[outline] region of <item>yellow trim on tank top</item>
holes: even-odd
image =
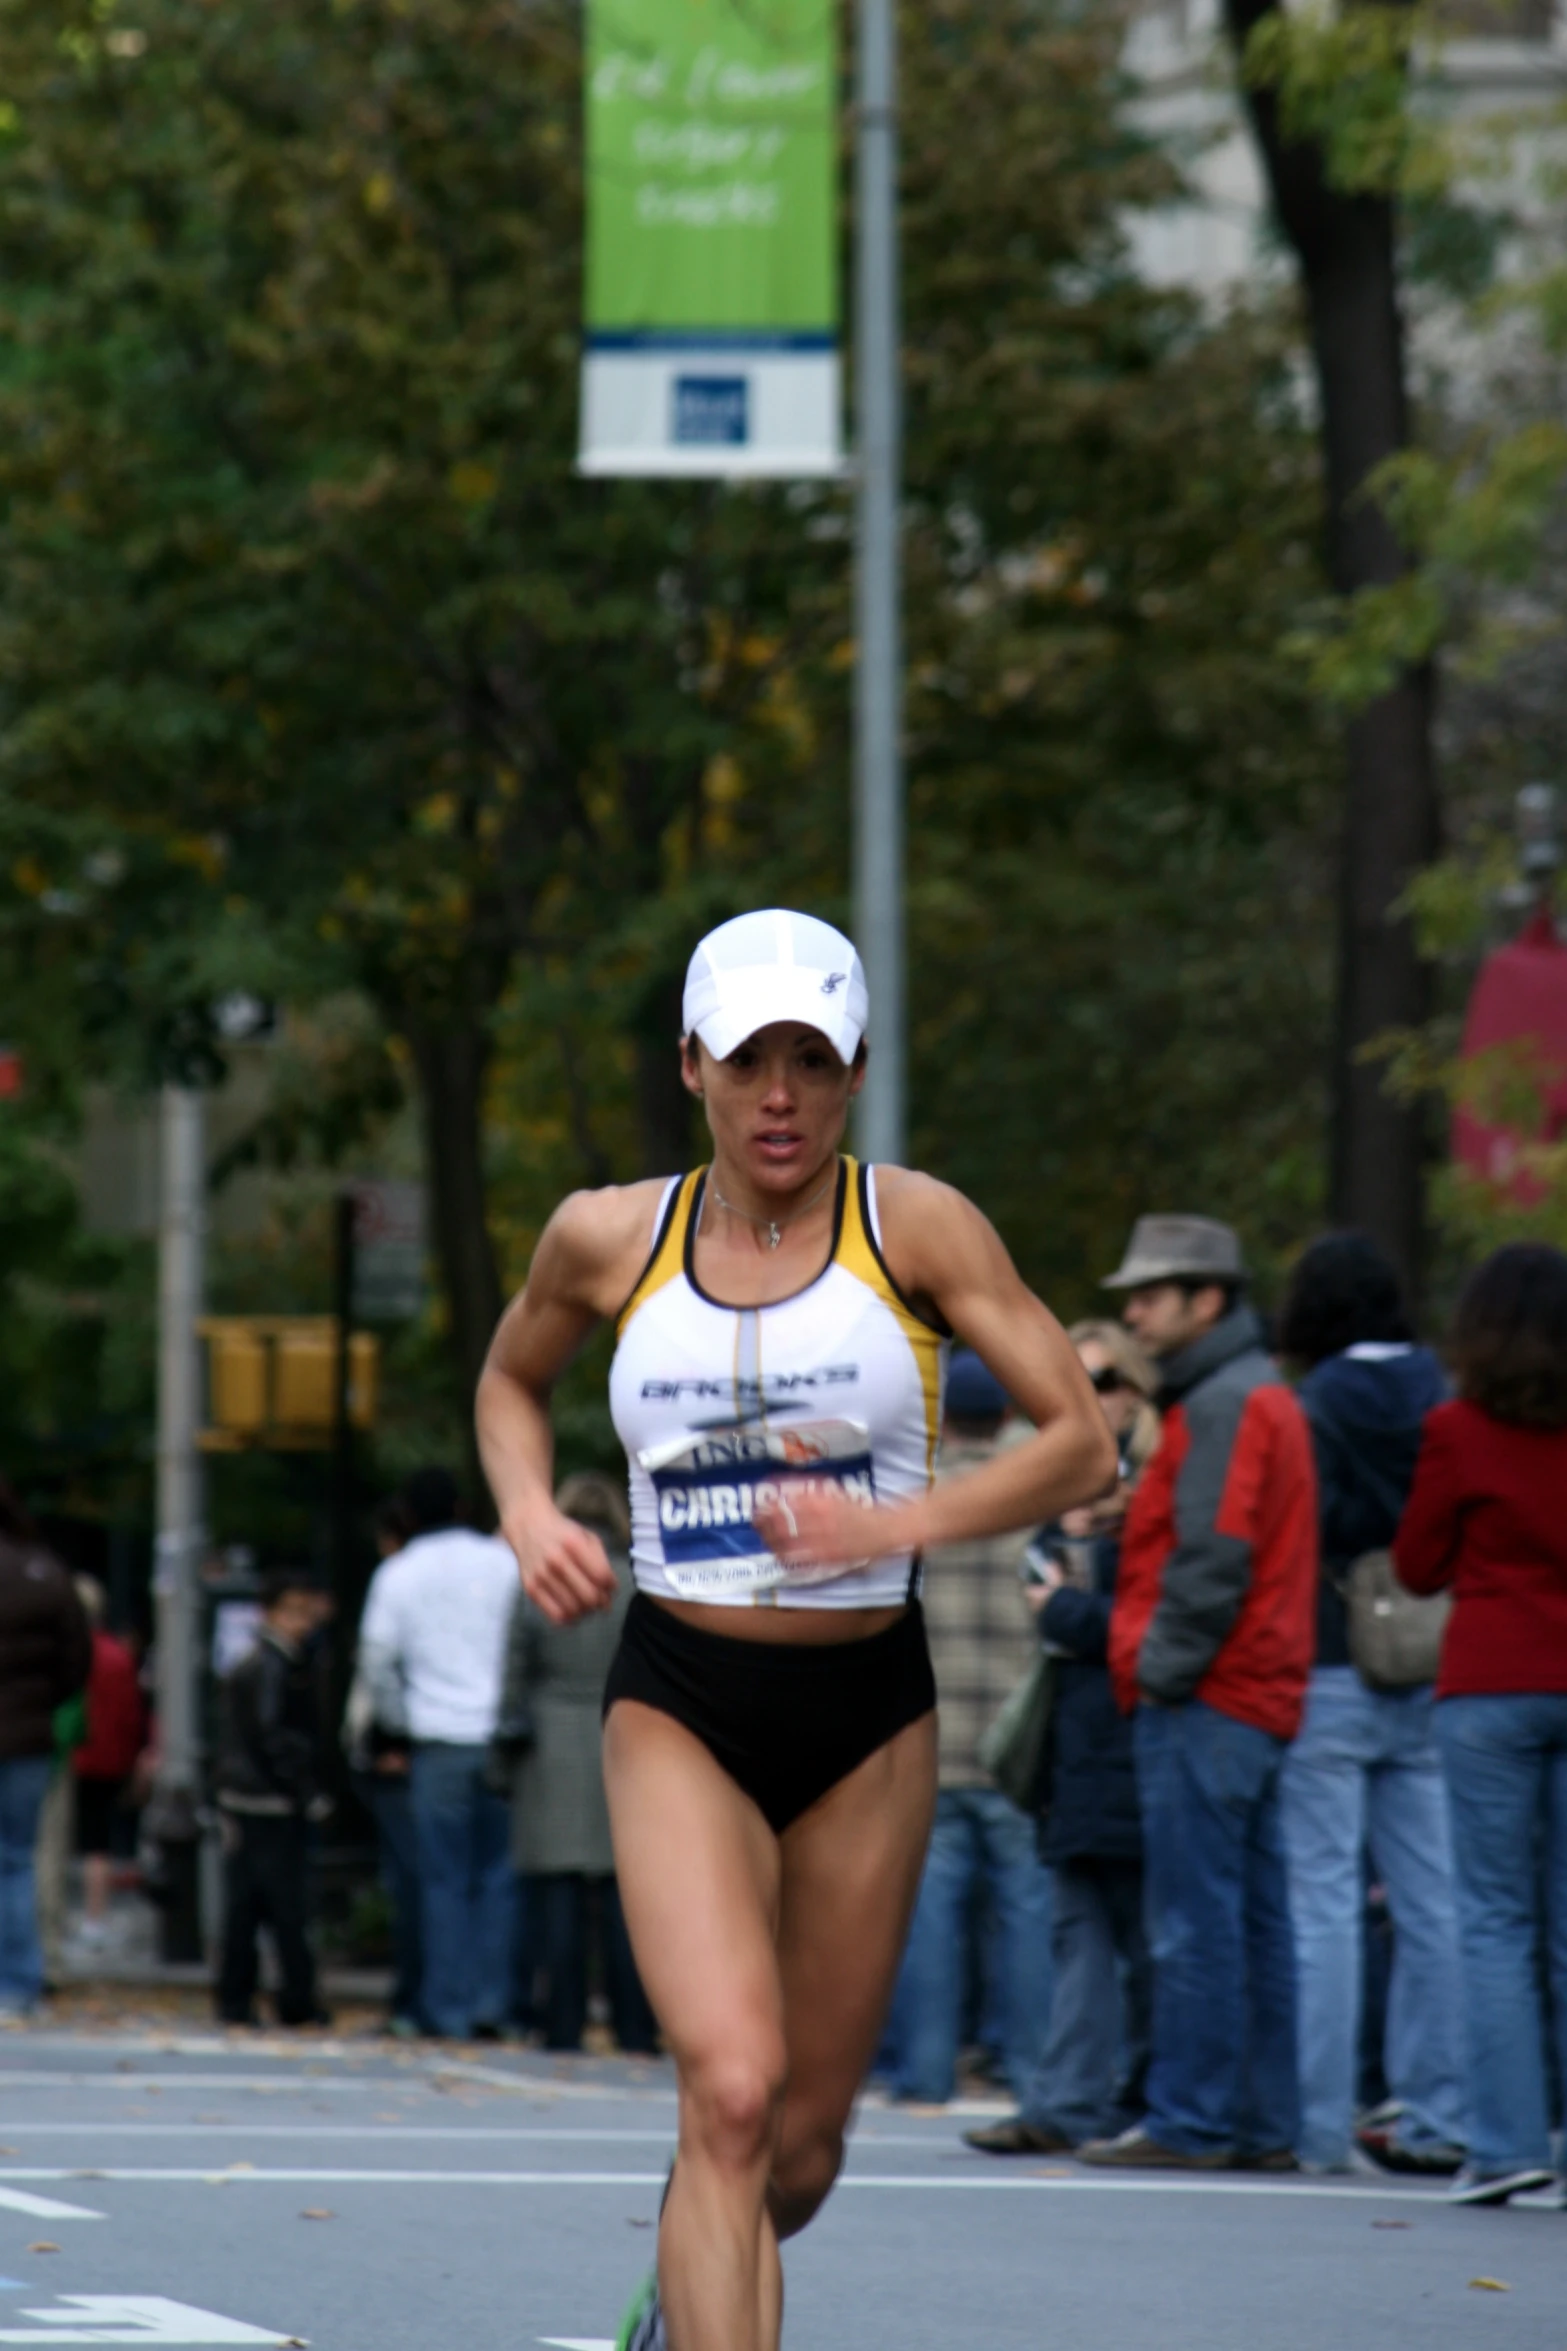
[[[920,1375],[927,1423],[927,1470],[933,1476],[940,1431],[942,1336],[911,1310],[893,1286],[880,1261],[861,1214],[860,1165],[852,1155],[844,1153],[844,1212],[833,1260],[873,1292],[893,1316],[913,1352]],[[681,1184],[659,1246],[617,1320],[616,1335],[621,1337],[638,1308],[684,1271],[687,1233],[698,1185],[707,1170],[705,1165],[687,1173]]]
[[[933,1478],[940,1433],[942,1336],[913,1312],[891,1283],[861,1213],[860,1166],[852,1156],[845,1154],[847,1177],[843,1221],[836,1258],[856,1279],[868,1286],[893,1315],[912,1350],[921,1378],[927,1425],[927,1472]]]
[[[617,1319],[616,1326],[617,1340],[622,1336],[636,1311],[659,1290],[683,1273],[686,1231],[697,1186],[705,1170],[699,1167],[688,1174],[681,1182],[660,1243]]]

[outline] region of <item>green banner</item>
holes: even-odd
[[[832,0],[588,0],[586,339],[701,334],[786,340],[834,337],[837,323],[835,188],[836,101]]]

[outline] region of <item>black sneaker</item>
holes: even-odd
[[[1383,2170],[1397,2174],[1454,2178],[1463,2169],[1464,2149],[1454,2145],[1435,2145],[1413,2149],[1399,2142],[1396,2121],[1384,2124],[1364,2124],[1355,2131],[1355,2140],[1360,2149]]]
[[[963,2131],[962,2138],[967,2145],[983,2152],[1002,2155],[1055,2155],[1072,2153],[1074,2143],[1057,2131],[1038,2128],[1030,2123],[1019,2113],[993,2124]]]
[[[1456,2175],[1448,2192],[1450,2201],[1459,2204],[1482,2206],[1504,2204],[1513,2196],[1551,2187],[1556,2176],[1548,2166],[1522,2166],[1490,2172],[1472,2164],[1466,2164]]]

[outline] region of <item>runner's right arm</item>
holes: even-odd
[[[556,1210],[539,1241],[525,1287],[501,1318],[477,1389],[476,1420],[480,1454],[505,1536],[517,1555],[524,1589],[549,1620],[560,1625],[611,1605],[616,1581],[598,1536],[562,1515],[553,1502],[553,1446],[549,1412],[550,1391],[599,1321],[619,1311],[645,1263],[662,1186],[655,1182],[572,1195]]]

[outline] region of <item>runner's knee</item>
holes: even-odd
[[[844,2147],[843,2129],[834,2124],[822,2124],[788,2132],[773,2166],[771,2201],[779,2236],[787,2236],[804,2227],[829,2194],[842,2166]]]
[[[687,2123],[706,2153],[725,2167],[749,2168],[769,2157],[775,2142],[785,2080],[785,2057],[781,2042],[715,2054],[685,2071],[682,2083]]]

